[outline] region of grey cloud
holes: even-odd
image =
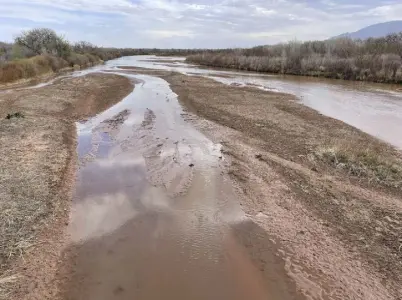
[[[109,46],[128,47],[223,47],[250,46],[260,44],[274,43],[296,38],[302,40],[327,38],[348,31],[353,31],[373,23],[395,18],[402,14],[402,5],[397,2],[366,0],[357,0],[352,4],[345,0],[308,0],[304,1],[286,0],[137,0],[54,0],[50,2],[45,0],[0,0],[0,17],[11,14],[13,18],[21,20],[21,24],[34,18],[42,26],[54,27],[57,22],[57,29],[63,30],[70,39],[89,39],[95,43]],[[24,9],[20,12],[16,7],[25,5]]]

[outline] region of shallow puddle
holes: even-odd
[[[221,146],[212,142],[182,119],[182,110],[175,95],[164,80],[150,76],[124,74],[137,82],[134,91],[117,105],[84,123],[77,124],[79,140],[78,147],[80,166],[69,228],[75,255],[71,264],[72,276],[66,287],[67,299],[101,300],[106,299],[206,299],[303,299],[297,294],[294,282],[286,275],[284,261],[278,257],[274,245],[258,226],[246,218],[239,204],[231,181],[222,174],[221,167],[222,159]],[[258,251],[250,253],[248,244],[250,240],[259,247]],[[248,229],[249,225],[261,233],[256,237]]]

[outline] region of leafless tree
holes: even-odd
[[[25,31],[15,38],[15,43],[21,46],[25,47],[30,50],[37,55],[45,54],[49,54],[61,57],[66,57],[71,53],[71,48],[68,42],[62,37],[57,35],[53,30],[45,28],[38,28],[26,31]]]

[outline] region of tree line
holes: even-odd
[[[0,43],[0,83],[7,83],[22,79],[29,78],[51,72],[56,72],[67,68],[74,69],[91,66],[100,62],[124,56],[137,55],[177,55],[186,56],[191,54],[200,53],[200,50],[194,49],[153,49],[111,48],[99,47],[88,42],[84,41],[73,43],[68,42],[63,36],[59,35],[51,29],[45,28],[35,28],[35,29],[24,31],[15,38],[14,43]]]
[[[216,52],[201,53],[188,56],[187,61],[193,63],[216,67],[231,68],[251,71],[298,75],[318,76],[341,79],[396,83],[402,83],[402,32],[379,38],[370,38],[365,40],[345,38],[332,39],[323,41],[291,42],[274,45],[260,46],[247,49],[227,49]]]
[[[14,39],[14,43],[8,43],[0,42],[0,66],[8,62],[40,55],[50,55],[64,59],[72,65],[75,63],[80,63],[79,59],[85,59],[79,55],[91,55],[100,60],[107,60],[124,56],[137,55],[186,56],[207,51],[204,49],[170,49],[148,48],[110,48],[100,47],[85,41],[81,41],[74,43],[68,42],[63,36],[59,35],[51,29],[45,28],[35,28],[35,29],[24,31]]]

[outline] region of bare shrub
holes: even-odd
[[[70,45],[68,41],[51,29],[45,28],[38,28],[25,31],[15,38],[15,44],[0,43],[0,83],[9,83],[16,80],[33,77],[39,75],[49,72],[56,72],[66,67],[78,68],[91,66],[102,62],[103,61],[120,57],[124,55],[152,54],[169,55],[196,53],[202,52],[198,50],[158,49],[126,49],[106,48],[98,47],[88,42],[83,41]],[[234,67],[236,58],[234,55],[232,61],[228,67]]]
[[[323,66],[323,59],[322,55],[318,54],[319,53],[315,53],[310,56],[301,59],[301,73],[304,74],[310,74],[314,72],[319,72],[321,71],[320,67]]]
[[[260,46],[248,49],[238,49],[215,51],[208,51],[204,53],[187,56],[187,61],[204,65],[262,72],[268,72],[288,74],[318,76],[352,80],[362,80],[382,82],[393,82],[398,83],[402,82],[401,77],[402,55],[402,32],[381,38],[362,40],[353,40],[349,38],[342,38],[323,41],[292,42],[266,46]]]
[[[98,62],[99,62],[100,59],[98,59],[100,58],[94,55],[89,53],[85,53],[84,55],[86,56],[89,61],[90,64],[94,64]]]
[[[88,57],[85,55],[77,53],[71,53],[69,57],[67,57],[67,61],[70,67],[79,66],[84,66],[89,65],[90,62]]]
[[[45,54],[49,54],[54,55],[61,57],[66,57],[71,53],[71,48],[68,42],[62,37],[57,35],[53,30],[45,28],[38,28],[27,31],[22,32],[15,40],[15,44],[22,46],[27,48],[37,55]]]
[[[44,74],[50,72],[55,72],[67,66],[67,62],[60,58],[48,55],[43,55],[25,59],[9,62],[0,67],[0,83],[9,83],[21,79],[25,79],[33,77]]]
[[[382,56],[381,54],[382,66],[382,70],[384,73],[384,80],[387,81],[391,81],[395,79],[396,74],[397,70],[401,67],[402,64],[400,55],[394,54],[383,54]]]

